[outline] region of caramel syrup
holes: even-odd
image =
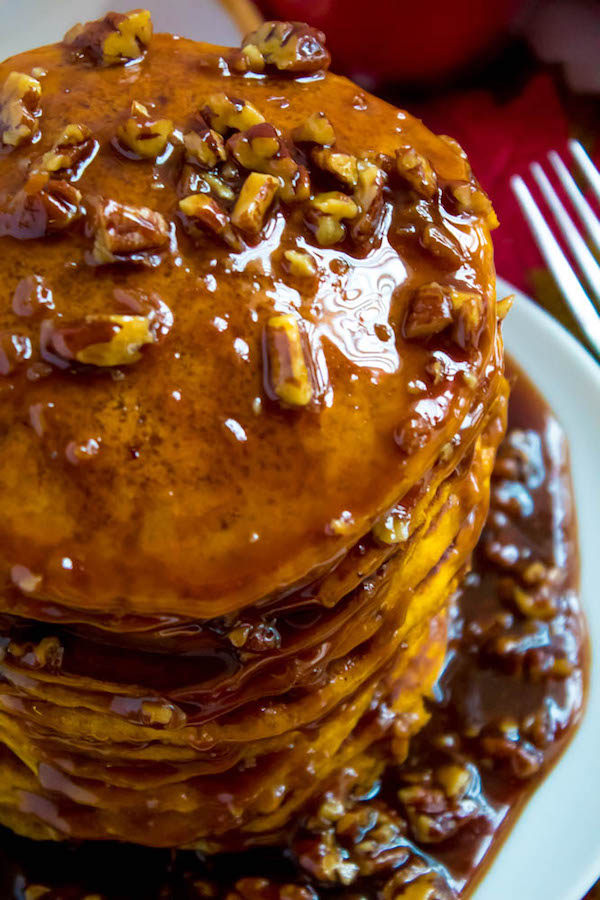
[[[587,653],[585,628],[577,594],[578,569],[575,519],[565,436],[551,410],[522,373],[510,365],[513,383],[508,430],[495,467],[489,518],[474,555],[473,567],[455,597],[447,658],[431,704],[431,721],[412,742],[408,760],[394,761],[392,746],[380,748],[387,762],[382,775],[344,809],[337,810],[334,789],[298,823],[284,846],[205,858],[190,851],[171,852],[130,845],[89,843],[79,846],[32,842],[2,830],[0,837],[0,896],[9,900],[160,900],[186,900],[207,896],[254,900],[307,900],[321,896],[392,900],[406,896],[442,900],[468,896],[481,877],[521,808],[565,748],[581,716],[585,697]]]

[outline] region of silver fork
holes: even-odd
[[[585,278],[587,293],[544,218],[523,178],[516,175],[511,178],[511,186],[538,246],[568,306],[599,360],[600,357],[600,267],[571,216],[557,194],[541,165],[535,161],[530,167],[533,176],[553,216],[556,223]],[[548,154],[549,161],[584,227],[591,243],[600,255],[600,221],[580,190],[564,162],[557,152],[553,151]],[[600,203],[600,174],[579,141],[571,140],[568,145],[570,151],[588,182],[592,191]],[[598,305],[594,304],[589,295],[593,297]]]

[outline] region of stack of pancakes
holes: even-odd
[[[379,739],[391,734],[400,760],[410,737],[427,720],[424,704],[444,661],[449,598],[465,570],[487,513],[490,472],[504,425],[507,395],[489,230],[496,222],[459,145],[328,71],[323,35],[299,24],[267,23],[234,51],[152,33],[148,14],[137,11],[74,29],[61,43],[12,58],[0,66],[0,239],[5,296],[0,306],[0,674],[0,822],[34,838],[118,839],[156,846],[188,846],[214,850],[273,840],[332,783],[347,785],[377,776]]]

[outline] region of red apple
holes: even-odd
[[[291,0],[257,0],[266,17],[288,20],[305,21],[324,31],[334,60],[334,68],[361,79],[367,85],[387,81],[420,82],[433,80],[465,65],[473,58],[482,54],[503,35],[520,0],[406,0]]]

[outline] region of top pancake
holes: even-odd
[[[284,592],[325,572],[430,468],[478,400],[480,385],[499,362],[495,351],[497,319],[488,209],[459,147],[430,133],[420,121],[365,93],[349,81],[321,70],[297,77],[268,65],[263,73],[234,74],[244,65],[228,50],[163,34],[154,36],[140,60],[105,66],[74,55],[73,46],[53,45],[12,58],[0,66],[0,86],[13,71],[37,77],[42,91],[35,140],[6,146],[0,155],[0,244],[4,298],[0,304],[0,577],[6,606],[15,590],[49,604],[108,613],[211,618]],[[205,171],[186,164],[182,136],[199,127],[195,116],[217,92],[249,102],[281,133],[293,159],[310,170],[310,196],[335,189],[357,199],[356,221],[366,212],[364,195],[319,169],[310,143],[292,139],[292,132],[316,112],[324,113],[335,131],[335,149],[381,167],[382,206],[371,210],[372,234],[355,234],[349,219],[346,237],[327,247],[315,231],[322,214],[306,199],[275,197],[258,235],[228,225],[231,244],[183,214],[178,204]],[[26,181],[69,124],[87,125],[98,150],[84,170],[54,171],[51,178],[74,184],[81,193],[81,216],[62,230],[25,215],[14,213]],[[169,231],[157,251],[102,264],[92,256],[99,209],[108,201],[151,209],[163,215]],[[86,316],[148,315],[153,339],[141,347],[138,361],[96,366],[86,356],[65,361],[65,341],[79,353],[79,329]],[[279,313],[295,319],[310,387],[308,403],[291,405],[275,394],[273,359],[281,351],[266,323]],[[152,118],[173,122],[167,149],[156,159],[140,158],[117,141],[117,130],[130,118],[132,100],[144,104]],[[440,283],[454,304],[453,323],[428,334],[411,334],[408,316],[419,286]],[[437,184],[398,170],[397,148],[413,148],[432,165]],[[315,274],[300,275],[283,254],[291,248],[311,254]],[[236,198],[248,171],[231,165],[234,141],[229,140],[225,173]],[[476,298],[479,320],[468,336],[464,294]],[[24,305],[22,280],[35,275],[45,280]],[[26,187],[30,193],[47,189],[36,174]],[[95,319],[96,342],[108,340]],[[226,217],[235,200],[219,200]],[[223,127],[225,141],[237,132]]]

